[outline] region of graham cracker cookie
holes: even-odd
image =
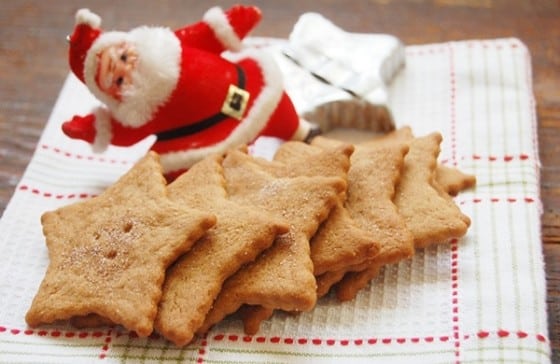
[[[94,328],[110,326],[115,326],[115,323],[109,319],[92,313],[93,314],[88,314],[84,316],[75,316],[70,318],[69,321],[72,326],[79,329]]]
[[[310,242],[311,250],[311,258],[316,276],[329,271],[360,263],[375,256],[379,250],[379,244],[373,240],[369,233],[359,228],[352,220],[343,205],[346,196],[345,191],[339,195],[338,200],[328,217],[320,226]],[[350,156],[354,149],[353,145],[326,138],[320,137],[315,137],[311,145],[297,141],[283,143],[275,153],[274,160],[283,164],[261,161],[261,166],[271,173],[280,177],[289,176],[327,176],[338,177],[346,180],[348,170],[350,166]],[[273,310],[260,306],[252,306],[244,310],[241,316],[244,323],[245,334],[257,333],[261,321],[272,316]]]
[[[438,164],[435,171],[435,181],[445,192],[452,196],[456,196],[460,192],[466,189],[474,187],[476,184],[476,177],[473,175],[467,174],[456,168],[445,166],[441,164]],[[412,130],[409,126],[404,126],[382,137],[378,140],[369,141],[375,143],[382,141],[389,143],[395,141],[405,141],[410,142],[414,137]]]
[[[371,280],[377,277],[383,265],[374,262],[365,269],[347,273],[336,285],[336,297],[342,302],[354,299],[359,291],[367,286]]]
[[[202,324],[206,315],[211,308],[214,300],[220,292],[223,282],[245,264],[251,262],[264,250],[271,246],[277,235],[288,232],[290,226],[275,215],[230,201],[225,188],[225,180],[221,163],[223,158],[217,155],[208,157],[194,165],[185,173],[168,186],[170,198],[176,202],[206,209],[217,216],[217,224],[206,233],[204,237],[197,242],[190,251],[178,260],[168,271],[155,323],[156,330],[165,337],[180,347],[191,341],[196,331]]]
[[[317,299],[327,295],[332,287],[343,279],[345,275],[349,272],[348,268],[344,268],[342,269],[336,270],[324,273],[316,277],[317,281]],[[367,269],[366,265],[363,269]],[[364,265],[362,263],[360,266]]]
[[[342,269],[334,271],[330,271],[316,277],[318,288],[318,297],[322,297],[328,293],[330,289],[338,283],[342,281],[345,276],[350,273],[355,273],[365,271],[369,268],[376,265],[381,266],[383,265],[379,263],[375,264],[375,258],[373,259],[367,260],[359,264],[348,266]]]
[[[329,271],[341,269],[346,266],[358,264],[377,255],[380,248],[379,242],[375,241],[370,233],[358,227],[356,223],[352,220],[344,205],[346,198],[346,193],[342,193],[339,198],[336,205],[311,240],[311,256],[314,266],[314,274],[317,276]],[[273,159],[284,163],[287,171],[282,173],[289,173],[293,175],[341,177],[346,180],[350,164],[350,157],[354,150],[353,145],[318,136],[313,139],[311,145],[300,142],[288,142],[281,145]]]
[[[248,335],[255,335],[259,331],[261,323],[271,317],[274,313],[274,309],[261,306],[243,305],[238,312],[243,322],[244,328],[244,333]]]
[[[445,166],[440,164],[436,169],[435,179],[436,181],[446,193],[452,196],[457,196],[460,191],[474,187],[476,184],[476,177],[473,175],[467,174],[456,168],[452,167]]]
[[[370,142],[357,144],[351,158],[351,164],[348,174],[348,188],[345,206],[350,218],[359,227],[370,234],[373,241],[379,242],[380,248],[378,253],[372,257],[356,261],[351,264],[344,264],[325,272],[317,276],[318,292],[319,297],[325,295],[333,285],[337,283],[349,272],[366,270],[371,266],[379,266],[396,262],[411,257],[414,253],[413,237],[393,202],[395,191],[404,163],[404,158],[408,151],[407,143],[397,141],[381,142],[377,138],[375,143]],[[325,138],[317,142],[323,145],[332,145],[339,142]]]
[[[335,141],[330,141],[326,138],[317,135],[310,144],[296,141],[286,142],[279,146],[274,156],[274,160],[284,164],[284,168],[278,168],[271,172],[275,174],[295,177],[300,176],[334,176],[345,179],[350,166],[350,157],[355,149],[352,144]]]
[[[410,149],[406,157],[403,175],[397,187],[397,192],[395,196],[395,203],[406,222],[408,228],[414,236],[414,243],[417,248],[422,248],[431,244],[445,242],[452,238],[458,238],[465,234],[470,224],[470,219],[464,215],[446,192],[435,182],[435,173],[442,137],[440,133],[435,132],[422,137],[413,138],[409,143]]]
[[[44,278],[26,316],[27,323],[32,327],[74,317],[100,316],[113,323],[119,324],[143,337],[152,333],[166,268],[182,254],[216,222],[215,215],[174,203],[168,199],[165,180],[156,153],[150,152],[114,184],[97,197],[44,213],[41,219],[50,261]]]
[[[345,292],[345,297],[349,297],[351,289],[355,289],[354,294],[369,282],[366,277],[372,276],[368,273],[369,268],[374,271],[384,264],[391,264],[410,257],[414,254],[414,238],[408,229],[404,220],[393,201],[397,184],[400,180],[404,165],[404,159],[408,151],[408,141],[412,136],[411,128],[405,127],[382,136],[364,142],[358,143],[351,161],[352,165],[349,174],[349,193],[351,197],[346,203],[352,217],[363,227],[373,229],[382,243],[381,251],[376,258],[358,265],[346,267],[342,269],[325,274],[317,278],[320,293],[324,295],[335,285],[337,289]]]
[[[256,163],[254,158],[238,151],[228,153],[223,163],[227,184],[227,188],[232,200],[278,215],[290,222],[290,231],[277,237],[272,247],[265,251],[253,262],[245,266],[225,282],[199,332],[205,332],[213,325],[245,304],[289,311],[307,311],[314,307],[316,300],[316,286],[310,254],[309,240],[335,204],[338,196],[346,188],[346,184],[341,178],[315,177],[298,177],[280,178],[269,173],[260,166],[263,162]]]
[[[317,293],[318,299],[328,294],[330,290],[336,283],[340,282],[348,271],[344,268],[339,270],[326,272],[316,277],[317,285]]]
[[[394,202],[414,239],[414,247],[421,248],[434,243],[447,242],[450,238],[464,236],[470,224],[470,219],[462,213],[452,200],[435,179],[435,174],[442,136],[438,133],[433,133],[421,138],[415,138],[410,127],[403,127],[387,135],[363,144],[365,146],[386,145],[405,142],[409,145],[409,150],[404,159],[404,164],[399,183],[397,184]],[[374,261],[372,265],[365,270],[347,274],[337,285],[337,297],[342,300],[350,300],[379,273],[379,261]]]
[[[338,202],[331,212],[327,220],[320,228],[311,240],[311,257],[314,264],[314,275],[319,276],[328,272],[342,270],[349,266],[360,264],[368,260],[373,259],[379,254],[380,246],[371,234],[358,226],[342,203]]]
[[[351,159],[351,167],[348,174],[348,187],[346,205],[352,219],[363,229],[371,233],[376,241],[381,244],[380,251],[374,259],[377,263],[390,264],[411,257],[414,253],[413,237],[393,200],[395,196],[396,186],[402,177],[402,172],[405,157],[410,149],[406,143],[381,143],[366,143],[357,145]]]

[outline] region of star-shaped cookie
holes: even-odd
[[[346,207],[354,221],[363,229],[370,232],[381,245],[378,255],[367,261],[318,277],[319,284],[324,293],[336,282],[336,278],[345,277],[338,285],[339,290],[345,290],[343,286],[350,285],[352,289],[358,289],[366,285],[382,265],[395,263],[403,259],[410,258],[414,253],[414,237],[408,228],[405,220],[401,215],[393,201],[397,185],[402,176],[404,161],[409,149],[407,143],[397,140],[385,140],[385,138],[377,138],[372,141],[356,144],[354,153],[351,158],[351,167],[348,174],[348,197],[346,201]],[[343,276],[343,272],[349,273]]]
[[[46,323],[82,316],[98,315],[135,332],[140,336],[146,336],[152,333],[166,268],[182,254],[217,221],[214,215],[174,203],[168,199],[165,180],[156,153],[150,152],[114,184],[97,197],[44,213],[41,219],[50,261],[44,278],[26,316],[27,323],[33,327]]]
[[[402,177],[402,170],[405,156],[408,152],[408,146],[404,143],[389,143],[377,142],[358,144],[351,158],[351,167],[349,171],[348,196],[346,203],[346,207],[354,221],[363,229],[372,233],[375,239],[381,243],[380,253],[374,258],[378,263],[389,264],[411,257],[414,253],[413,237],[408,229],[393,200],[397,184]]]
[[[313,266],[309,254],[309,240],[335,204],[338,196],[346,188],[346,184],[341,178],[311,177],[278,178],[265,171],[247,155],[238,151],[229,152],[224,161],[224,171],[230,196],[236,202],[242,202],[286,219],[290,224],[289,232],[277,237],[272,247],[263,252],[255,262],[247,265],[226,281],[200,331],[204,332],[227,315],[236,311],[244,304],[256,305],[290,311],[309,310],[314,307],[316,300],[316,285],[313,273]]]
[[[422,248],[435,243],[445,242],[452,238],[463,236],[466,232],[471,220],[460,211],[449,195],[471,186],[476,182],[474,176],[466,175],[457,170],[437,165],[437,158],[439,154],[442,137],[439,133],[432,133],[423,137],[415,138],[410,127],[403,127],[385,136],[363,143],[355,149],[354,157],[360,154],[359,150],[363,148],[368,149],[394,146],[404,143],[408,146],[408,152],[404,157],[404,162],[400,179],[396,185],[394,203],[398,209],[398,213],[402,218],[413,239],[415,248]],[[356,269],[361,267],[354,267],[337,285],[337,297],[343,301],[351,299],[377,275],[381,266],[380,259],[375,258],[367,269]],[[348,185],[352,187],[352,179]]]
[[[476,177],[473,175],[467,174],[456,168],[452,167],[445,166],[440,164],[436,169],[435,178],[436,182],[440,185],[443,190],[451,196],[456,196],[460,192],[466,189],[473,188],[476,184]]]
[[[220,292],[223,282],[242,266],[252,261],[265,249],[271,246],[277,235],[288,232],[289,225],[281,219],[264,211],[231,201],[227,195],[221,162],[223,157],[217,155],[208,157],[196,164],[168,186],[171,200],[208,210],[216,215],[218,220],[217,224],[168,270],[163,290],[163,294],[155,324],[156,331],[181,347],[191,341],[196,331],[202,324],[207,313],[211,309],[213,301]]]
[[[470,223],[468,216],[464,215],[450,197],[435,180],[435,174],[442,136],[437,131],[422,137],[416,137],[410,141],[410,149],[405,159],[404,172],[395,195],[395,203],[398,207],[400,213],[405,219],[407,226],[414,236],[415,247],[422,248],[435,243],[444,243],[453,238],[461,237],[466,233]]]
[[[365,260],[373,257],[378,253],[380,246],[367,231],[360,229],[350,216],[344,205],[347,193],[342,193],[326,221],[323,222],[311,240],[311,256],[314,266],[314,274],[318,276],[328,271],[337,270],[347,266],[361,263]],[[347,174],[350,167],[350,157],[354,150],[353,145],[343,142],[318,136],[314,138],[311,145],[302,142],[292,141],[281,144],[273,159],[283,164],[274,164],[274,168],[268,168],[269,172],[280,177],[291,176],[313,176],[336,177],[347,180]]]

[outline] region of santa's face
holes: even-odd
[[[97,38],[88,51],[84,63],[84,80],[90,92],[110,110],[113,118],[123,125],[131,127],[137,127],[150,121],[158,110],[163,106],[177,86],[180,74],[181,56],[182,48],[177,36],[169,28],[141,26],[125,33],[116,31],[106,32],[102,34]]]
[[[133,80],[133,73],[136,68],[138,57],[137,51],[133,45],[127,42],[123,42],[115,45],[110,45],[103,49],[97,54],[98,60],[98,67],[96,75],[96,82],[99,88],[108,95],[121,102],[123,95],[127,89],[131,87]]]

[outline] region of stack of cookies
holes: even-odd
[[[155,331],[180,347],[235,312],[242,319],[247,333],[256,334],[261,322],[278,310],[297,312],[313,310],[319,298],[332,290],[341,301],[350,300],[376,276],[382,267],[412,257],[416,249],[448,241],[466,234],[470,221],[457,207],[451,196],[475,184],[474,177],[437,163],[442,138],[439,132],[416,138],[409,128],[403,128],[383,137],[355,145],[317,136],[311,143],[287,142],[280,147],[272,161],[250,156],[244,147],[204,159],[170,184],[166,184],[156,154],[149,153],[115,184],[98,197],[46,213],[41,217],[51,264],[25,318],[31,327],[66,319],[78,327],[118,324],[144,337]]]

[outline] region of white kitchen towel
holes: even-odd
[[[111,148],[102,155],[93,154],[89,145],[65,137],[60,130],[61,123],[76,114],[85,114],[96,101],[72,75],[67,78],[31,161],[0,221],[0,249],[2,256],[0,290],[0,362],[73,363],[77,362],[144,363],[192,362],[197,363],[341,363],[550,363],[550,346],[547,330],[546,287],[541,244],[538,148],[530,53],[517,38],[452,42],[406,47],[406,66],[389,86],[389,104],[397,126],[410,125],[417,136],[439,130],[444,138],[439,161],[477,176],[477,187],[462,193],[455,199],[461,210],[473,220],[465,238],[418,251],[413,259],[388,267],[351,302],[341,303],[331,296],[323,298],[313,311],[296,315],[277,313],[253,336],[244,336],[240,322],[229,319],[184,348],[177,348],[157,336],[141,339],[119,328],[80,330],[61,324],[32,329],[26,326],[24,317],[48,266],[48,255],[41,229],[40,216],[45,211],[97,195],[121,176],[148,149],[152,138],[130,148]],[[261,47],[277,47],[284,40],[256,39],[252,42]],[[266,141],[259,144],[262,149],[270,148]]]

